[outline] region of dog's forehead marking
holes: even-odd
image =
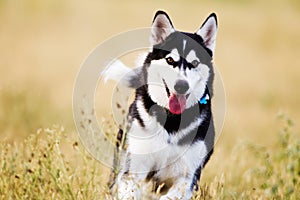
[[[187,40],[184,39],[183,42],[183,51],[181,52],[185,52],[185,51]]]
[[[200,61],[200,59],[196,56],[196,52],[193,50],[192,50],[187,54],[186,58],[187,62],[191,63],[192,61],[197,60],[199,63]]]
[[[172,49],[170,53],[165,57],[167,58],[168,57],[172,57],[175,62],[178,62],[180,59],[180,57],[178,49],[174,48],[175,49]]]
[[[185,39],[183,39],[183,44],[181,53],[180,57],[183,58],[184,56],[185,51],[186,47],[187,40]],[[185,63],[181,62],[180,69],[183,70],[184,68],[184,64]]]

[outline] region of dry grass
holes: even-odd
[[[0,199],[113,199],[110,195],[106,186],[107,176],[107,169],[105,169],[93,158],[80,148],[78,140],[69,136],[62,127],[54,126],[50,129],[39,129],[36,134],[30,135],[24,142],[16,144],[0,143]],[[193,199],[295,199],[300,199],[300,141],[295,135],[292,128],[294,124],[287,116],[283,115],[279,117],[283,128],[280,132],[276,134],[277,138],[276,147],[272,148],[251,143],[238,146],[236,144],[236,150],[235,155],[227,155],[226,160],[217,164],[222,164],[222,170],[228,170],[223,173],[218,173],[214,170],[214,178],[209,178],[205,177],[202,181],[200,190],[194,195]],[[209,165],[205,172],[212,171]]]
[[[131,29],[150,25],[154,12],[158,9],[168,10],[176,27],[182,30],[194,30],[198,28],[206,16],[213,11],[217,13],[220,24],[215,58],[215,62],[222,76],[226,90],[227,102],[226,120],[222,134],[216,145],[216,151],[203,174],[201,194],[194,198],[212,199],[299,199],[299,176],[291,165],[297,165],[297,154],[292,153],[298,149],[299,128],[300,94],[299,86],[300,62],[298,58],[300,50],[300,5],[297,0],[253,1],[195,1],[185,2],[175,1],[171,3],[166,1],[133,1],[129,3],[118,1],[91,1],[49,0],[45,1],[33,0],[19,1],[1,0],[0,5],[0,136],[1,141],[0,150],[0,199],[48,199],[52,198],[77,199],[92,199],[107,198],[103,186],[105,169],[81,150],[72,146],[78,141],[73,123],[71,106],[73,86],[76,75],[82,62],[94,47],[112,35]],[[275,116],[282,112],[287,113],[294,121],[292,134],[288,124],[279,123]],[[98,115],[108,115],[108,104],[97,104]],[[286,131],[287,126],[292,139],[276,138],[279,130]],[[60,124],[48,133],[45,128],[54,124]],[[41,128],[40,134],[28,136]],[[288,141],[289,145],[281,145],[280,141]],[[66,131],[61,131],[60,125],[65,127]]]

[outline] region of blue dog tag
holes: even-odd
[[[207,99],[208,101],[209,97],[206,93],[206,95],[202,97],[199,101],[200,104],[207,104]]]

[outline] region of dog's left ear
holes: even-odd
[[[152,45],[155,45],[160,43],[164,41],[169,35],[175,31],[175,30],[171,21],[168,15],[163,11],[157,11],[153,20],[151,31],[150,41]]]
[[[216,40],[217,28],[217,18],[215,13],[213,13],[209,15],[209,16],[198,30],[196,33],[197,34],[201,36],[203,40],[205,46],[212,51],[213,54],[214,52]]]

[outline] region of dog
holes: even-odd
[[[198,183],[203,169],[213,153],[215,133],[212,111],[212,107],[214,71],[212,61],[215,48],[217,28],[217,18],[215,13],[210,14],[199,29],[194,33],[176,31],[167,13],[163,11],[157,11],[152,22],[150,37],[151,47],[143,63],[142,67],[132,70],[119,61],[104,71],[103,75],[106,79],[121,79],[121,83],[135,89],[135,96],[128,112],[128,122],[129,126],[127,131],[120,130],[118,136],[119,142],[117,146],[120,147],[121,138],[125,138],[126,151],[122,155],[120,169],[116,179],[117,199],[145,199],[147,187],[154,195],[153,199],[165,200],[170,199],[191,199],[194,191],[198,190]]]

